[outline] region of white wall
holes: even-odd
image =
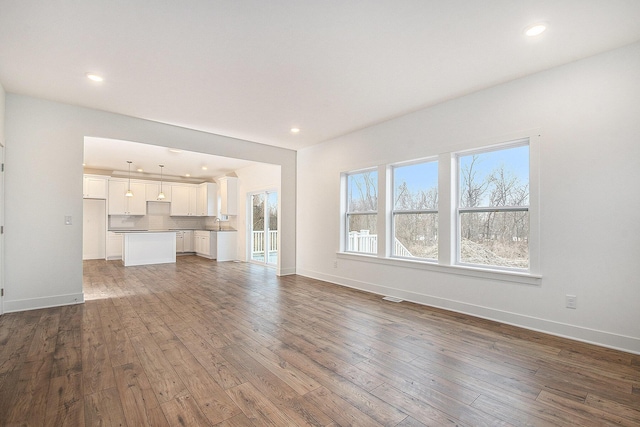
[[[298,152],[298,273],[378,293],[398,296],[410,300],[634,352],[640,353],[640,193],[637,188],[640,178],[640,43],[553,69],[410,114]],[[540,177],[541,283],[532,285],[457,275],[447,272],[404,267],[371,261],[363,257],[338,257],[340,177],[341,172],[505,141],[532,128],[540,133]],[[575,310],[565,308],[565,294],[577,295],[579,307]],[[332,268],[337,258],[339,268]]]
[[[247,196],[249,193],[269,190],[277,190],[279,197],[281,192],[280,165],[260,164],[236,170],[235,172],[239,179],[239,187],[238,212],[244,213],[238,216],[239,220],[237,226],[239,239],[238,240],[237,256],[239,260],[247,261],[248,240],[247,233],[247,223],[250,219],[250,213],[248,209]],[[280,229],[281,223],[281,219],[279,215],[279,220],[278,229]],[[280,205],[280,196],[277,201]]]
[[[5,131],[5,101],[6,95],[3,87],[0,83],[0,145],[5,146],[6,148]],[[4,263],[4,235],[0,235],[0,288],[4,287],[5,264]],[[5,204],[4,197],[4,176],[0,174],[0,224],[4,224],[4,208]],[[4,313],[3,302],[4,298],[0,296],[0,314]]]
[[[5,141],[5,101],[6,93],[1,83],[0,86],[0,144],[4,145]]]
[[[4,311],[15,311],[77,302],[82,301],[82,180],[83,141],[85,136],[101,137],[126,140],[281,165],[283,202],[282,201],[283,232],[282,264],[280,272],[295,273],[295,191],[296,153],[293,151],[118,115],[8,93],[6,101],[6,136],[10,146],[6,152],[6,163],[12,166],[6,171],[6,277]],[[64,226],[64,215],[73,216],[73,226]]]

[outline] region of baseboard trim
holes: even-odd
[[[3,305],[4,313],[17,312],[54,307],[84,303],[84,293],[73,294],[61,295],[28,299],[9,301],[5,300]]]
[[[418,304],[444,309],[535,331],[635,354],[640,354],[640,339],[612,333],[559,322],[462,302],[413,292],[400,290],[376,284],[330,275],[308,270],[299,269],[296,274],[375,294],[395,297]]]
[[[277,271],[277,276],[283,276],[292,275],[296,274],[296,268],[282,268]]]

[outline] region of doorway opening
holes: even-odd
[[[278,195],[276,191],[264,191],[249,194],[249,201],[251,220],[247,223],[249,224],[250,252],[250,261],[256,263],[272,266],[276,266],[278,262]]]

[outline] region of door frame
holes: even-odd
[[[270,194],[276,194],[276,214],[279,222],[280,215],[279,206],[279,197],[278,190],[274,188],[269,189],[249,192],[247,194],[247,258],[248,262],[273,268],[277,268],[280,260],[280,253],[279,249],[280,245],[280,234],[278,233],[277,241],[278,253],[278,261],[274,264],[268,262],[268,236],[265,232],[265,249],[264,262],[257,261],[252,258],[253,225],[253,205],[252,200],[253,196],[261,194],[265,195],[265,210],[268,206],[268,199]],[[268,214],[265,214],[266,225],[269,224]]]

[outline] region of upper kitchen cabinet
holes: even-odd
[[[122,180],[110,179],[108,185],[109,189],[108,198],[108,209],[109,215],[146,215],[146,190],[145,183],[131,182],[130,187],[134,197],[130,197],[124,196],[129,186],[128,180]]]
[[[223,177],[218,179],[219,188],[221,197],[220,210],[220,215],[237,215],[238,186],[238,177]]]
[[[172,185],[171,192],[171,199],[170,216],[197,216],[197,195],[198,189],[197,185],[185,184]]]
[[[108,187],[108,177],[99,175],[83,175],[83,198],[100,199],[107,199]]]
[[[149,182],[145,184],[146,192],[146,201],[172,202],[172,186],[165,183],[160,184],[160,182]],[[158,198],[161,188],[166,198],[159,200]]]
[[[203,183],[198,186],[197,195],[197,202],[196,204],[198,216],[217,216],[218,209],[217,196],[217,185],[214,183]]]

